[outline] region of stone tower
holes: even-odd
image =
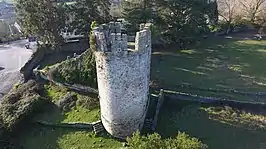
[[[105,128],[112,136],[124,139],[128,136],[130,136],[136,131],[142,129],[148,105],[149,97],[150,62],[151,60],[151,33],[148,26],[141,25],[141,31],[137,32],[136,35],[134,44],[136,48],[128,49],[128,39],[127,35],[121,33],[121,24],[117,22],[111,22],[108,24],[104,24],[94,29],[93,34],[94,32],[96,44],[95,54],[97,70],[97,75],[101,112],[101,116],[102,122]]]

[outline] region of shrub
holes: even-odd
[[[93,110],[97,108],[99,108],[99,100],[98,98],[93,96],[94,95],[88,96],[78,95],[77,105],[85,108],[89,110]]]
[[[135,132],[131,138],[127,138],[127,143],[128,141],[129,148],[134,149],[206,149],[207,147],[208,146],[202,143],[202,142],[195,138],[192,138],[188,135],[184,133],[179,132],[176,138],[162,139],[160,135],[156,133],[148,135],[149,136],[141,136],[139,132]]]
[[[95,61],[93,53],[89,50],[86,50],[80,57],[74,58],[64,61],[56,66],[50,70],[49,74],[56,80],[63,83],[76,84],[87,85],[92,87],[96,87],[97,82],[96,81],[96,70]]]
[[[2,99],[3,100],[0,106],[0,137],[5,137],[10,133],[16,131],[18,127],[22,126],[26,123],[27,123],[26,119],[27,119],[35,112],[32,112],[40,108],[45,104],[47,100],[46,100],[39,95],[41,89],[42,89],[39,84],[38,84],[34,81],[30,81],[24,84],[23,84]]]

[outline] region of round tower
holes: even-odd
[[[94,29],[94,33],[96,40],[95,59],[96,57],[98,88],[99,92],[102,122],[108,133],[115,137],[124,139],[128,136],[130,136],[136,131],[142,128],[146,114],[149,98],[150,63],[151,59],[151,34],[149,28],[146,26],[141,25],[141,31],[136,33],[135,42],[135,48],[131,49],[128,48],[128,38],[126,34],[121,34],[121,24],[119,23],[110,22],[109,24],[102,25]]]

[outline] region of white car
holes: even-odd
[[[28,41],[25,45],[25,48],[28,49],[36,50],[38,46],[37,45],[37,39],[34,37],[30,37],[29,36]]]
[[[25,45],[26,49],[37,49],[37,42],[35,41],[33,42],[27,42]]]

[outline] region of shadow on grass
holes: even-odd
[[[91,148],[110,148],[115,148],[120,147],[121,143],[117,140],[115,140],[105,133],[103,133],[99,136],[95,136],[94,132],[91,130],[79,129],[63,128],[36,125],[27,126],[20,132],[18,136],[15,136],[16,142],[26,149],[55,149],[59,148],[63,149],[76,148],[84,149]],[[71,111],[66,112],[62,112],[55,104],[51,102],[49,106],[43,108],[43,109],[40,113],[36,113],[36,115],[32,121],[44,121],[50,123],[80,122],[93,122],[99,120],[99,110],[98,106],[90,107],[90,109],[76,105]],[[80,98],[86,98],[80,95],[79,94]]]
[[[46,56],[40,63],[40,67],[41,69],[45,67],[45,66],[49,66],[53,65],[57,63],[59,63],[63,61],[67,60],[67,58],[68,56],[73,57],[73,55],[75,52],[62,52],[58,53],[54,53],[47,55]],[[81,54],[80,52],[76,52],[76,53],[77,54]]]
[[[54,149],[59,148],[58,144],[56,141],[59,137],[67,133],[69,133],[73,131],[73,130],[57,128],[42,127],[33,123],[32,125],[27,126],[15,137],[17,144],[20,144],[23,148],[24,149],[31,149],[35,148],[44,149]],[[35,114],[37,115],[33,118],[32,122],[40,120],[45,121],[52,123],[56,123],[60,122],[64,120],[64,116],[61,111],[57,106],[52,103],[51,103],[45,107],[38,113]]]
[[[209,39],[187,50],[180,50],[174,46],[173,46],[168,49],[160,49],[153,53],[152,58],[151,77],[153,82],[158,82],[155,84],[159,84],[159,88],[164,88],[181,91],[188,91],[176,86],[185,83],[198,87],[225,88],[234,88],[245,91],[266,91],[266,44],[266,40],[259,41],[253,40],[246,40],[226,39],[218,37],[213,39]],[[236,96],[237,100],[251,100],[253,99],[240,97]],[[189,92],[197,94],[197,91],[191,91]],[[262,101],[266,99],[258,99]],[[209,95],[209,92],[204,94]]]
[[[176,101],[167,99],[163,106],[163,107],[159,116],[159,121],[157,129],[158,133],[165,137],[175,137],[178,131],[185,132],[192,136],[200,139],[204,143],[208,145],[210,149],[245,149],[266,148],[266,139],[265,141],[266,134],[266,130],[255,130],[249,129],[240,125],[231,125],[222,121],[212,120],[207,112],[201,109],[201,105],[184,102]]]

